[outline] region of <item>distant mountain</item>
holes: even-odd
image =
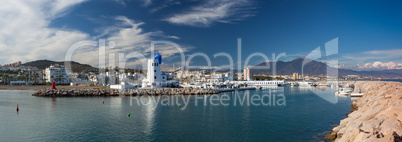
[[[371,76],[385,78],[402,78],[402,70],[400,69],[389,70],[371,71],[358,71],[347,69],[341,69],[330,67],[326,64],[325,63],[313,60],[308,60],[310,61],[305,63],[304,67],[302,67],[304,60],[303,58],[300,58],[287,62],[281,61],[276,62],[276,74],[281,75],[290,75],[294,73],[298,73],[301,74],[303,68],[303,73],[306,75],[326,75],[327,73],[327,68],[328,70],[328,74],[332,75],[336,73],[336,71],[338,71],[338,75],[342,76],[349,75],[356,75]],[[254,71],[254,74],[272,74],[273,64],[275,62],[264,62],[252,67]],[[264,69],[257,69],[268,65],[269,65],[269,70],[268,67]]]
[[[22,64],[23,66],[27,66],[36,67],[39,69],[44,69],[50,66],[55,64],[64,65],[64,61],[56,62],[57,61],[43,60],[35,60],[37,61],[33,61]],[[79,72],[85,70],[95,70],[98,69],[87,64],[81,64],[77,62],[71,61],[71,65],[73,72]]]

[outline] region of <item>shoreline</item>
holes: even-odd
[[[354,101],[351,106],[351,114],[346,114],[347,118],[341,120],[338,126],[333,128],[331,134],[325,136],[325,138],[331,141],[402,141],[402,83],[398,82],[382,81],[358,81],[356,82],[347,82],[345,83],[354,84],[362,88],[365,94],[364,96]]]

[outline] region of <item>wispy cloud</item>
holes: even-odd
[[[140,0],[142,1],[144,6],[146,7],[152,4],[152,0]]]
[[[393,49],[391,50],[382,50],[366,51],[361,53],[347,54],[343,55],[341,59],[349,61],[351,60],[358,63],[362,63],[370,61],[374,61],[393,60],[401,60],[402,56],[402,49]]]
[[[357,70],[366,70],[387,69],[394,69],[399,68],[399,67],[402,62],[402,49],[392,49],[390,50],[381,50],[365,51],[361,53],[347,54],[342,55],[339,60],[342,68],[345,68]]]
[[[195,26],[199,27],[200,26],[207,27],[217,22],[224,23],[230,23],[234,21],[244,20],[246,18],[254,15],[252,11],[255,8],[253,2],[249,0],[209,0],[203,4],[193,7],[190,9],[178,14],[175,14],[165,19],[164,20],[174,24],[182,25]]]
[[[81,0],[51,1],[53,0],[35,2],[14,0],[16,1],[4,1],[0,7],[0,17],[3,17],[0,21],[0,64],[11,63],[11,62],[20,61],[24,62],[41,59],[57,60],[58,61],[64,60],[65,55],[70,46],[77,42],[84,40],[93,40],[97,41],[100,38],[106,38],[107,42],[114,41],[117,45],[113,48],[107,47],[107,54],[112,53],[116,54],[121,53],[128,54],[134,52],[142,53],[146,57],[150,56],[150,42],[154,40],[180,39],[176,36],[168,35],[161,31],[145,31],[140,27],[146,23],[138,22],[123,16],[112,17],[101,17],[104,18],[111,18],[111,21],[115,21],[112,25],[102,27],[98,35],[93,35],[77,30],[52,28],[48,27],[49,23],[56,18],[67,14],[76,6],[85,1]],[[98,65],[99,47],[88,47],[79,47],[74,53],[72,60],[96,66]],[[175,58],[172,56],[180,52],[173,47],[165,45],[158,45],[155,52],[163,52],[164,58]],[[129,62],[127,66],[138,64],[138,61]],[[186,46],[182,50],[187,51],[194,47]],[[109,55],[101,55],[107,57]]]
[[[100,37],[106,37],[106,42],[112,41],[116,44],[114,48],[108,47],[110,46],[105,47],[106,51],[106,55],[99,55],[99,47],[81,47],[75,52],[73,56],[73,60],[77,60],[97,66],[98,62],[99,56],[103,56],[107,58],[106,66],[118,65],[121,61],[109,56],[112,54],[117,57],[121,53],[125,56],[132,53],[137,53],[141,56],[135,56],[138,57],[142,56],[146,58],[150,57],[150,50],[151,42],[155,39],[170,39],[172,38],[177,39],[180,37],[166,35],[163,31],[158,31],[146,32],[140,27],[146,23],[142,22],[137,22],[128,18],[124,16],[118,16],[113,19],[117,22],[112,26],[101,28],[103,29],[102,33],[98,36],[93,37],[92,39],[97,39]],[[157,45],[155,48],[155,53],[162,53],[164,60],[168,59],[171,60],[176,54],[181,53],[175,47],[167,45]],[[125,62],[125,67],[137,67],[141,65],[143,60],[138,59],[140,58],[133,58]],[[184,45],[180,46],[184,52],[186,52],[195,47]]]
[[[70,30],[69,31],[65,30],[50,28],[48,26],[51,20],[66,14],[76,5],[84,2],[83,0],[57,1],[48,0],[40,1],[32,1],[14,0],[12,1],[3,1],[0,7],[0,17],[2,17],[0,21],[0,61],[3,63],[18,61],[25,61],[48,58],[49,59],[56,59],[62,56],[68,47],[76,41],[87,39],[89,35],[80,31]]]
[[[373,55],[387,56],[390,57],[402,57],[402,49],[396,49],[392,50],[380,50],[368,51],[364,52],[364,54]]]

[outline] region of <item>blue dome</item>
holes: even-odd
[[[157,59],[159,63],[160,65],[162,61],[162,56],[158,53],[155,55],[155,59]]]

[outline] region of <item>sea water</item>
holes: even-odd
[[[349,112],[352,102],[350,97],[341,97],[334,94],[334,88],[323,88],[326,97],[316,93],[313,88],[293,87],[273,87],[260,90],[254,90],[235,92],[227,92],[214,96],[169,96],[119,97],[36,97],[31,95],[35,91],[0,91],[0,141],[311,141],[322,140],[325,134],[330,132],[334,125],[339,124],[340,120],[346,117],[345,113]],[[20,110],[16,112],[17,103]],[[334,100],[328,100],[328,96]]]

